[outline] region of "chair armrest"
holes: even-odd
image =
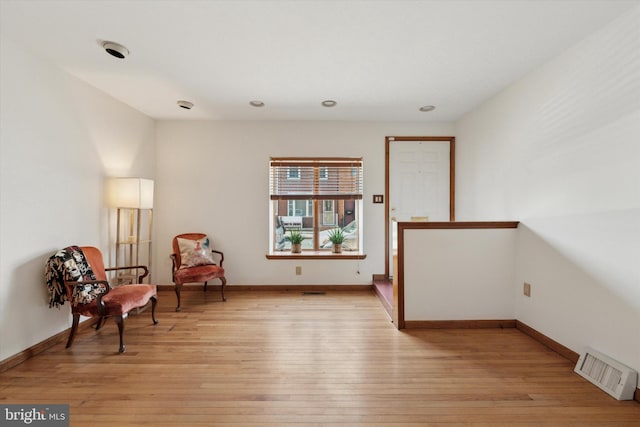
[[[223,252],[211,249],[212,253],[215,253],[219,255],[220,256],[220,260],[219,264],[221,268],[224,260],[224,256]]]
[[[113,267],[105,268],[105,271],[129,270],[136,269],[142,269],[144,273],[140,274],[136,274],[137,279],[137,283],[142,283],[142,280],[149,275],[147,266],[141,265],[133,265],[135,266],[131,266]]]

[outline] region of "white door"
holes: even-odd
[[[389,148],[389,212],[391,236],[390,241],[390,275],[393,275],[393,256],[397,248],[397,222],[410,221],[449,221],[450,217],[450,141],[391,141]]]

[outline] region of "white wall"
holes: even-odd
[[[106,251],[110,237],[110,215],[105,204],[104,181],[106,176],[123,175],[154,177],[154,123],[151,119],[72,77],[47,61],[32,55],[3,36],[0,41],[0,240],[0,361],[70,327],[70,312],[67,305],[60,310],[48,308],[48,297],[44,281],[44,267],[46,259],[59,248],[72,244],[95,245]]]
[[[517,229],[406,229],[404,233],[404,278],[405,320],[469,320],[514,319],[514,295],[516,239]]]
[[[587,344],[640,371],[640,164],[640,8],[636,8],[512,86],[456,123],[457,149],[457,220],[521,220],[517,257],[515,318],[580,353]],[[532,298],[522,296],[523,281],[532,283]]]
[[[157,166],[155,223],[157,245],[154,272],[157,282],[171,284],[171,240],[175,234],[193,231],[204,231],[212,236],[214,245],[225,253],[225,266],[229,285],[300,284],[371,284],[372,274],[384,273],[384,205],[372,204],[372,194],[384,194],[385,154],[385,136],[423,135],[452,135],[452,124],[350,122],[205,122],[163,121],[158,124]],[[365,260],[267,260],[269,233],[268,161],[271,156],[337,156],[364,157],[364,251],[367,256]],[[295,265],[302,265],[302,276],[295,276]]]

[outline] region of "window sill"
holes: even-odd
[[[366,258],[366,254],[353,251],[345,251],[339,254],[333,253],[330,251],[304,251],[301,253],[292,253],[289,251],[283,251],[281,252],[274,252],[266,254],[266,258],[272,260],[289,260],[293,259],[297,260],[304,259],[309,260],[313,259],[350,260],[358,259],[358,260]]]

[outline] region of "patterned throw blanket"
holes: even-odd
[[[49,294],[49,308],[55,306],[59,308],[68,298],[64,283],[65,280],[70,281],[84,281],[97,280],[80,247],[76,246],[69,246],[57,252],[47,260],[45,267],[45,279]],[[90,302],[106,291],[105,285],[101,284],[79,284],[74,287],[72,294],[72,299],[71,303],[75,306],[79,303],[85,304]]]

